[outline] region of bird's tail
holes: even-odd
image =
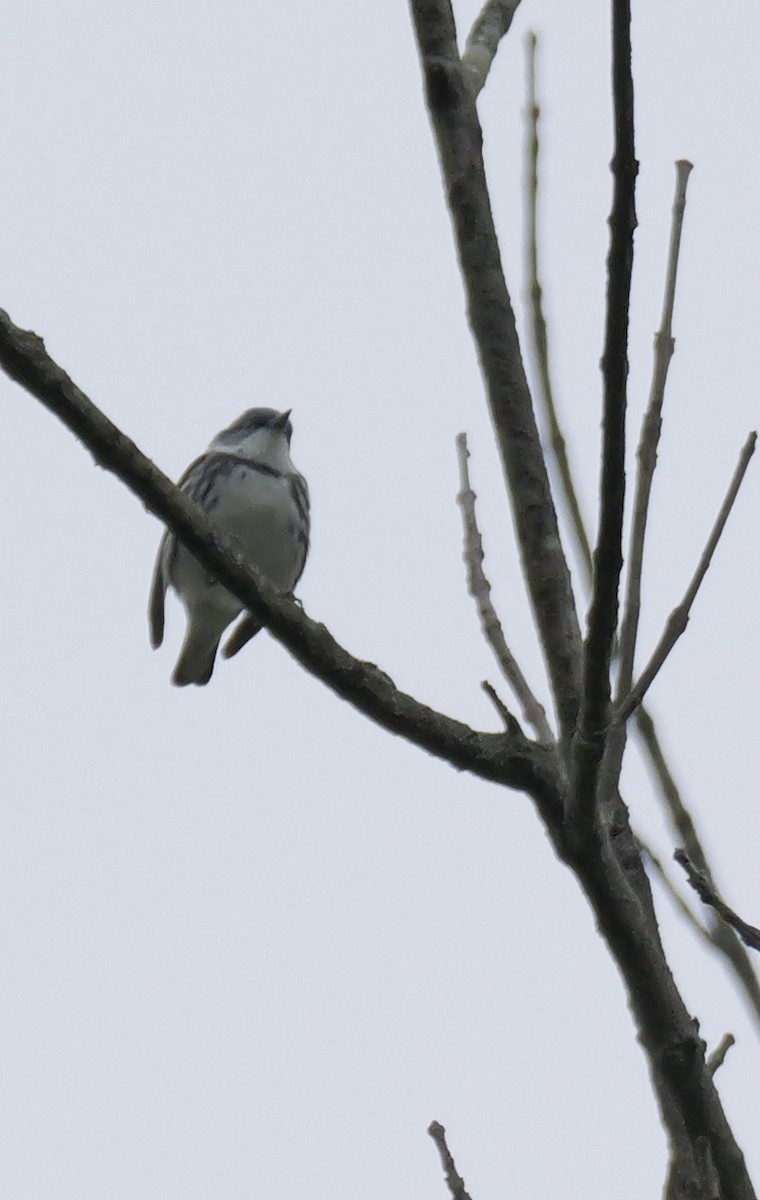
[[[212,675],[221,632],[215,629],[210,629],[191,622],[188,625],[186,636],[172,678],[172,684],[180,687],[192,684],[201,686],[208,683]]]

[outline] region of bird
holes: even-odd
[[[204,453],[190,464],[177,485],[215,520],[221,532],[229,536],[245,561],[258,570],[280,594],[291,595],[304,569],[310,542],[310,497],[306,481],[290,459],[291,410],[283,412],[259,406],[246,411],[213,439]],[[207,685],[212,675],[221,638],[230,624],[244,611],[244,606],[208,572],[169,530],[165,530],[159,547],[149,596],[149,635],[154,650],[163,642],[166,592],[170,584],[186,609],[187,631],[171,681],[175,686]],[[221,651],[226,659],[237,653],[262,627],[252,613],[245,613]]]

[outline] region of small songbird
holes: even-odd
[[[221,531],[233,539],[243,558],[260,571],[281,594],[291,594],[303,571],[309,547],[310,523],[309,493],[305,478],[297,471],[289,455],[292,430],[289,411],[283,413],[267,408],[252,408],[216,436],[205,453],[193,462],[181,478],[178,485],[217,522]],[[150,593],[149,616],[151,643],[156,649],[163,641],[165,594],[171,584],[186,609],[188,630],[172,679],[174,685],[206,684],[211,677],[221,636],[243,609],[243,605],[211,576],[167,529],[160,544]],[[236,653],[262,628],[254,616],[247,612],[226,642],[223,653],[226,658]]]

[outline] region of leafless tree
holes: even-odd
[[[657,338],[650,401],[641,433],[628,564],[622,604],[628,314],[633,253],[636,174],[629,0],[612,0],[613,188],[607,278],[606,330],[603,357],[603,436],[599,492],[599,532],[592,552],[580,515],[553,397],[539,279],[536,214],[539,113],[535,87],[535,41],[530,44],[528,256],[537,386],[535,404],[529,388],[494,227],[483,161],[477,99],[520,0],[487,0],[460,54],[450,0],[410,0],[423,78],[484,385],[520,547],[522,569],[550,682],[556,732],[520,669],[491,601],[469,470],[466,438],[460,435],[458,449],[468,582],[495,659],[520,708],[518,720],[491,684],[484,684],[503,722],[501,732],[478,732],[400,692],[382,669],[354,657],[291,600],[278,596],[239,557],[200,510],[100,412],[46,352],[42,338],[18,328],[0,311],[0,360],[6,372],[47,406],[238,597],[306,669],[381,726],[453,765],[531,798],[559,859],[572,872],[593,909],[599,930],[622,976],[671,1148],[667,1196],[748,1200],[755,1196],[743,1157],[724,1113],[714,1076],[730,1044],[730,1036],[708,1057],[696,1023],[683,1002],[663,950],[645,865],[663,875],[672,890],[669,874],[634,834],[619,783],[629,727],[634,722],[683,851],[680,858],[702,900],[711,906],[705,923],[686,905],[689,918],[723,954],[760,1019],[760,992],[749,958],[727,920],[751,947],[758,932],[730,911],[718,894],[700,841],[661,750],[653,719],[643,707],[646,691],[681,633],[755,446],[750,435],[686,596],[673,612],[644,672],[634,677],[644,542],[668,365],[673,349],[671,322],[689,163],[679,163],[662,322]],[[591,599],[586,630],[581,630],[554,497],[558,494],[585,571]],[[440,1125],[434,1121],[429,1130],[438,1147],[452,1196],[467,1198]],[[549,437],[546,446],[539,435],[535,405],[540,405]]]

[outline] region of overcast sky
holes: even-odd
[[[147,645],[146,598],[160,526],[36,401],[3,378],[0,439],[4,479],[4,779],[0,847],[0,1191],[11,1200],[215,1200],[285,1197],[440,1200],[447,1194],[427,1123],[441,1120],[473,1199],[659,1195],[666,1150],[622,986],[573,877],[557,863],[528,799],[459,774],[372,726],[302,670],[265,634],[217,672],[209,688],[178,691],[168,683],[184,625],[178,604],[170,604],[167,644],[156,654]],[[0,61],[2,176],[0,306],[37,333],[85,392],[166,471],[176,476],[220,428],[255,403],[293,409],[293,457],[312,487],[313,550],[299,591],[307,608],[358,656],[379,663],[406,691],[481,728],[497,728],[479,680],[496,678],[463,581],[454,435],[467,430],[495,599],[527,675],[547,695],[471,340],[406,3],[5,0]],[[721,7],[670,0],[635,5],[639,220],[631,350],[631,462],[659,316],[676,158],[692,159],[672,367],[648,553],[641,647],[646,655],[687,583],[747,432],[757,424],[759,9],[746,0]],[[511,294],[522,308],[521,215],[525,31],[539,31],[543,124],[543,259],[557,388],[587,514],[595,514],[610,138],[607,5],[525,0],[480,101],[495,212]],[[758,923],[758,465],[753,466],[684,638],[651,693],[673,767],[698,819],[728,899]],[[760,1042],[724,969],[657,895],[676,977],[710,1047],[729,1029],[738,1040],[719,1076],[721,1094],[757,1181]],[[626,768],[626,792],[636,824],[668,859],[674,845],[635,754]],[[477,7],[457,6],[463,34]]]

